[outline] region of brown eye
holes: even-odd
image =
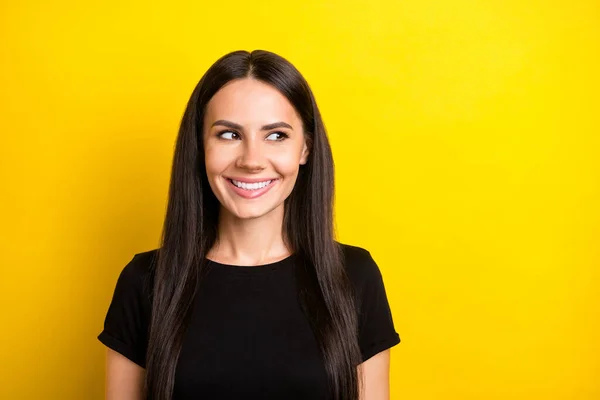
[[[219,132],[217,136],[224,139],[229,140],[234,140],[239,135],[235,132],[231,131],[221,131],[223,132]],[[234,136],[235,134],[235,138]]]
[[[273,132],[266,138],[269,140],[276,141],[281,141],[287,138],[288,136],[288,135],[282,132]],[[280,137],[278,138],[272,139],[268,139],[269,138],[275,135],[280,135]]]

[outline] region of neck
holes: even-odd
[[[219,214],[217,241],[212,249],[208,252],[207,257],[214,261],[226,264],[248,266],[266,264],[278,261],[288,257],[291,253],[284,241],[283,234],[283,224],[284,208],[283,204],[267,214],[257,218],[249,218],[243,219],[235,216],[222,207]]]

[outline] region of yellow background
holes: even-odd
[[[0,300],[0,399],[102,399],[105,347],[97,340],[118,274],[134,253],[156,248],[164,212],[173,146],[182,112],[195,84],[214,60],[233,49],[267,49],[285,56],[301,70],[314,89],[330,135],[337,167],[337,227],[341,241],[369,248],[382,270],[401,343],[392,350],[392,399],[501,399],[588,400],[600,398],[600,136],[600,4],[590,0],[522,1],[510,0],[334,1],[124,2],[114,0],[97,4],[75,1],[3,1],[0,7],[0,146],[2,201]]]

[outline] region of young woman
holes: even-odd
[[[174,155],[167,208],[160,248],[136,254],[120,274],[99,340],[108,347],[106,399],[170,399],[385,400],[389,398],[389,348],[401,341],[396,333],[379,268],[367,250],[335,241],[333,222],[334,166],[327,135],[311,89],[297,69],[283,58],[269,51],[235,51],[220,58],[209,68],[192,93],[181,122]]]

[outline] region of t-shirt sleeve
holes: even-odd
[[[368,251],[364,249],[360,265],[361,267],[360,276],[362,280],[362,290],[360,294],[359,321],[359,344],[363,362],[380,352],[394,346],[400,342],[400,338],[395,329],[391,311],[386,292],[381,272],[378,266]]]
[[[118,278],[111,302],[105,317],[103,329],[97,338],[106,346],[121,354],[140,366],[145,368],[150,310],[150,301],[147,288],[149,283],[146,265],[137,253],[132,259],[122,270]]]

